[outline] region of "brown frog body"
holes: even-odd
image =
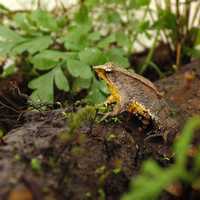
[[[111,93],[107,100],[106,104],[115,103],[116,104],[113,110],[110,114],[114,116],[123,112],[127,111],[143,117],[148,120],[152,120],[158,132],[163,135],[165,134],[166,130],[173,129],[177,128],[177,123],[171,116],[171,110],[169,106],[164,99],[162,95],[151,81],[133,72],[128,71],[119,67],[112,63],[106,63],[105,65],[95,66],[94,68],[98,76],[104,80],[105,80]]]

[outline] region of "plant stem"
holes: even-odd
[[[186,0],[185,5],[185,21],[186,19],[185,26],[186,31],[185,29],[186,32],[184,33],[187,35],[189,32],[189,22],[190,14],[191,6],[191,2],[188,0]]]
[[[161,79],[162,78],[164,77],[164,73],[160,70],[159,66],[157,66],[154,62],[150,62],[149,65],[153,68],[154,68],[156,72],[157,72]]]
[[[180,10],[180,4],[179,0],[176,0],[176,19],[177,17],[176,24],[177,27],[176,30],[177,28],[176,32],[177,36],[176,34],[176,67],[179,68],[181,60],[181,54],[182,44],[181,42],[182,38],[181,40],[181,35],[183,28],[180,23],[181,19]]]
[[[151,49],[150,49],[145,61],[141,68],[139,72],[141,74],[143,74],[146,69],[151,61],[153,56],[154,51],[156,47],[157,42],[159,37],[159,31],[157,31],[156,34],[155,38],[152,45]]]
[[[168,11],[171,12],[171,7],[172,3],[171,5],[171,0],[165,0],[165,6]]]
[[[197,6],[196,4],[196,9],[195,9],[193,17],[191,23],[191,27],[194,27],[195,25],[195,21],[197,17],[200,12],[200,2],[198,2]]]

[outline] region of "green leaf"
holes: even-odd
[[[64,42],[65,48],[71,50],[76,51],[84,49],[87,45],[88,47],[88,33],[91,27],[86,25],[82,25],[77,27],[76,27],[71,30],[67,33],[65,37],[62,38],[63,42]]]
[[[85,2],[84,2],[87,7],[91,8],[98,5],[99,4],[101,0],[85,0]]]
[[[143,33],[148,30],[150,26],[150,22],[148,21],[142,20],[144,21],[141,21],[137,24],[136,29],[137,33]]]
[[[80,60],[85,63],[89,65],[96,65],[105,63],[106,59],[104,55],[103,56],[103,52],[96,48],[90,48],[86,49],[80,52],[79,55]]]
[[[92,76],[92,74],[90,66],[78,60],[68,59],[67,62],[67,67],[70,74],[75,77],[80,77],[86,79],[91,78]]]
[[[106,85],[103,81],[99,81],[94,77],[96,76],[93,76],[92,85],[90,90],[86,98],[86,100],[88,103],[95,104],[101,103],[105,101],[106,99],[107,93],[108,95],[107,91],[107,87]]]
[[[79,10],[75,15],[75,20],[77,23],[84,24],[89,22],[88,8],[86,6],[82,5]]]
[[[16,66],[13,64],[10,65],[5,68],[3,68],[3,74],[2,72],[1,77],[3,77],[4,78],[14,74],[17,70]]]
[[[108,51],[107,50],[106,57],[107,55],[107,59],[110,63],[110,61],[115,63],[122,67],[127,68],[129,67],[129,63],[128,58],[124,56],[124,51],[121,49],[114,48],[112,49]]]
[[[69,54],[69,55],[65,52],[58,51],[54,50],[46,50],[38,54],[31,59],[31,63],[33,64],[36,69],[43,70],[47,70],[52,68],[61,61],[67,58],[68,56],[70,57],[73,55]]]
[[[40,30],[49,31],[56,31],[54,32],[58,31],[58,26],[56,20],[49,12],[42,10],[36,10],[32,12],[31,16],[31,20],[35,22],[38,28],[42,29]]]
[[[98,87],[101,92],[105,95],[108,95],[110,93],[107,86],[106,82],[103,80],[98,81],[96,84],[98,84]]]
[[[110,44],[116,41],[116,37],[115,33],[112,34],[103,39],[98,43],[98,47],[102,48],[106,48],[109,47]]]
[[[198,49],[198,47],[199,46],[191,48],[187,47],[183,48],[183,52],[193,58],[198,59],[200,58],[200,45]]]
[[[72,88],[73,92],[79,92],[83,89],[88,89],[90,87],[91,83],[91,79],[88,79],[76,78],[74,82],[73,83]]]
[[[17,27],[18,27],[22,30],[32,35],[32,33],[36,31],[37,30],[35,26],[34,28],[33,22],[32,24],[28,17],[28,14],[26,13],[18,13],[14,16],[14,20],[15,22]]]
[[[35,90],[32,94],[31,96],[31,100],[36,103],[40,102],[41,103],[53,103],[54,96],[54,92],[53,83],[54,75],[51,70],[50,72],[47,73],[29,82],[28,87]]]
[[[184,166],[186,165],[187,157],[187,153],[191,142],[194,135],[193,133],[200,128],[200,117],[198,116],[197,116],[189,119],[187,123],[182,132],[181,136],[177,142],[175,143],[174,148],[176,157],[176,161],[179,166]]]
[[[104,14],[104,18],[105,18],[107,23],[113,23],[118,24],[116,23],[121,23],[121,19],[120,15],[115,11],[117,10],[113,11],[110,11],[106,12],[105,16]]]
[[[31,54],[35,54],[33,53],[39,52],[46,49],[52,44],[52,40],[50,36],[40,36],[42,37],[32,38],[34,39],[29,39],[20,44],[16,46],[13,50],[14,53],[19,54],[24,53],[22,52],[27,51]]]
[[[100,40],[101,36],[100,32],[96,32],[98,31],[91,33],[88,34],[88,40],[92,41],[96,41]]]
[[[68,92],[70,88],[69,87],[69,83],[66,77],[60,67],[57,67],[54,71],[54,75],[55,83],[58,89]]]
[[[24,40],[23,37],[22,37],[14,31],[5,26],[0,25],[0,41],[6,42],[10,42],[11,41],[16,43],[17,41],[18,43]]]
[[[151,1],[149,0],[131,0],[130,3],[130,7],[137,8],[137,9],[144,6],[148,6],[149,5]]]
[[[87,98],[86,96],[86,101],[91,104],[96,104],[104,102],[106,99],[105,95],[102,94],[98,88],[92,87],[92,88],[89,92]]]
[[[116,40],[119,46],[126,47],[128,47],[131,43],[128,36],[123,32],[117,32],[116,35]]]
[[[71,59],[68,59],[67,62],[67,67],[69,72],[72,76],[76,77],[80,76],[80,72],[81,64],[79,61]]]
[[[159,16],[157,21],[154,23],[153,27],[157,28],[158,29],[170,29],[175,31],[176,29],[176,15],[168,10],[160,10],[159,12]]]
[[[67,25],[69,18],[68,20],[68,16],[64,15],[60,15],[62,16],[58,16],[57,19],[57,23],[59,27],[59,28],[63,28]]]
[[[17,43],[9,42],[1,42],[0,40],[0,55],[5,56],[6,56],[6,55],[11,53],[11,51],[16,44]]]

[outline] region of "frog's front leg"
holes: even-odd
[[[107,99],[104,104],[107,106],[110,104],[114,103],[115,101],[116,103],[116,99],[112,96],[114,95],[110,95]]]
[[[110,116],[111,117],[113,117],[120,113],[121,108],[120,104],[116,104],[113,109],[112,111],[108,112],[101,118],[100,122],[105,120],[106,118]]]
[[[115,116],[121,112],[121,106],[118,102],[114,107],[112,111],[111,111],[109,115],[111,116]]]

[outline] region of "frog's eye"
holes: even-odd
[[[112,71],[111,67],[106,67],[105,71],[107,72],[111,72]]]

